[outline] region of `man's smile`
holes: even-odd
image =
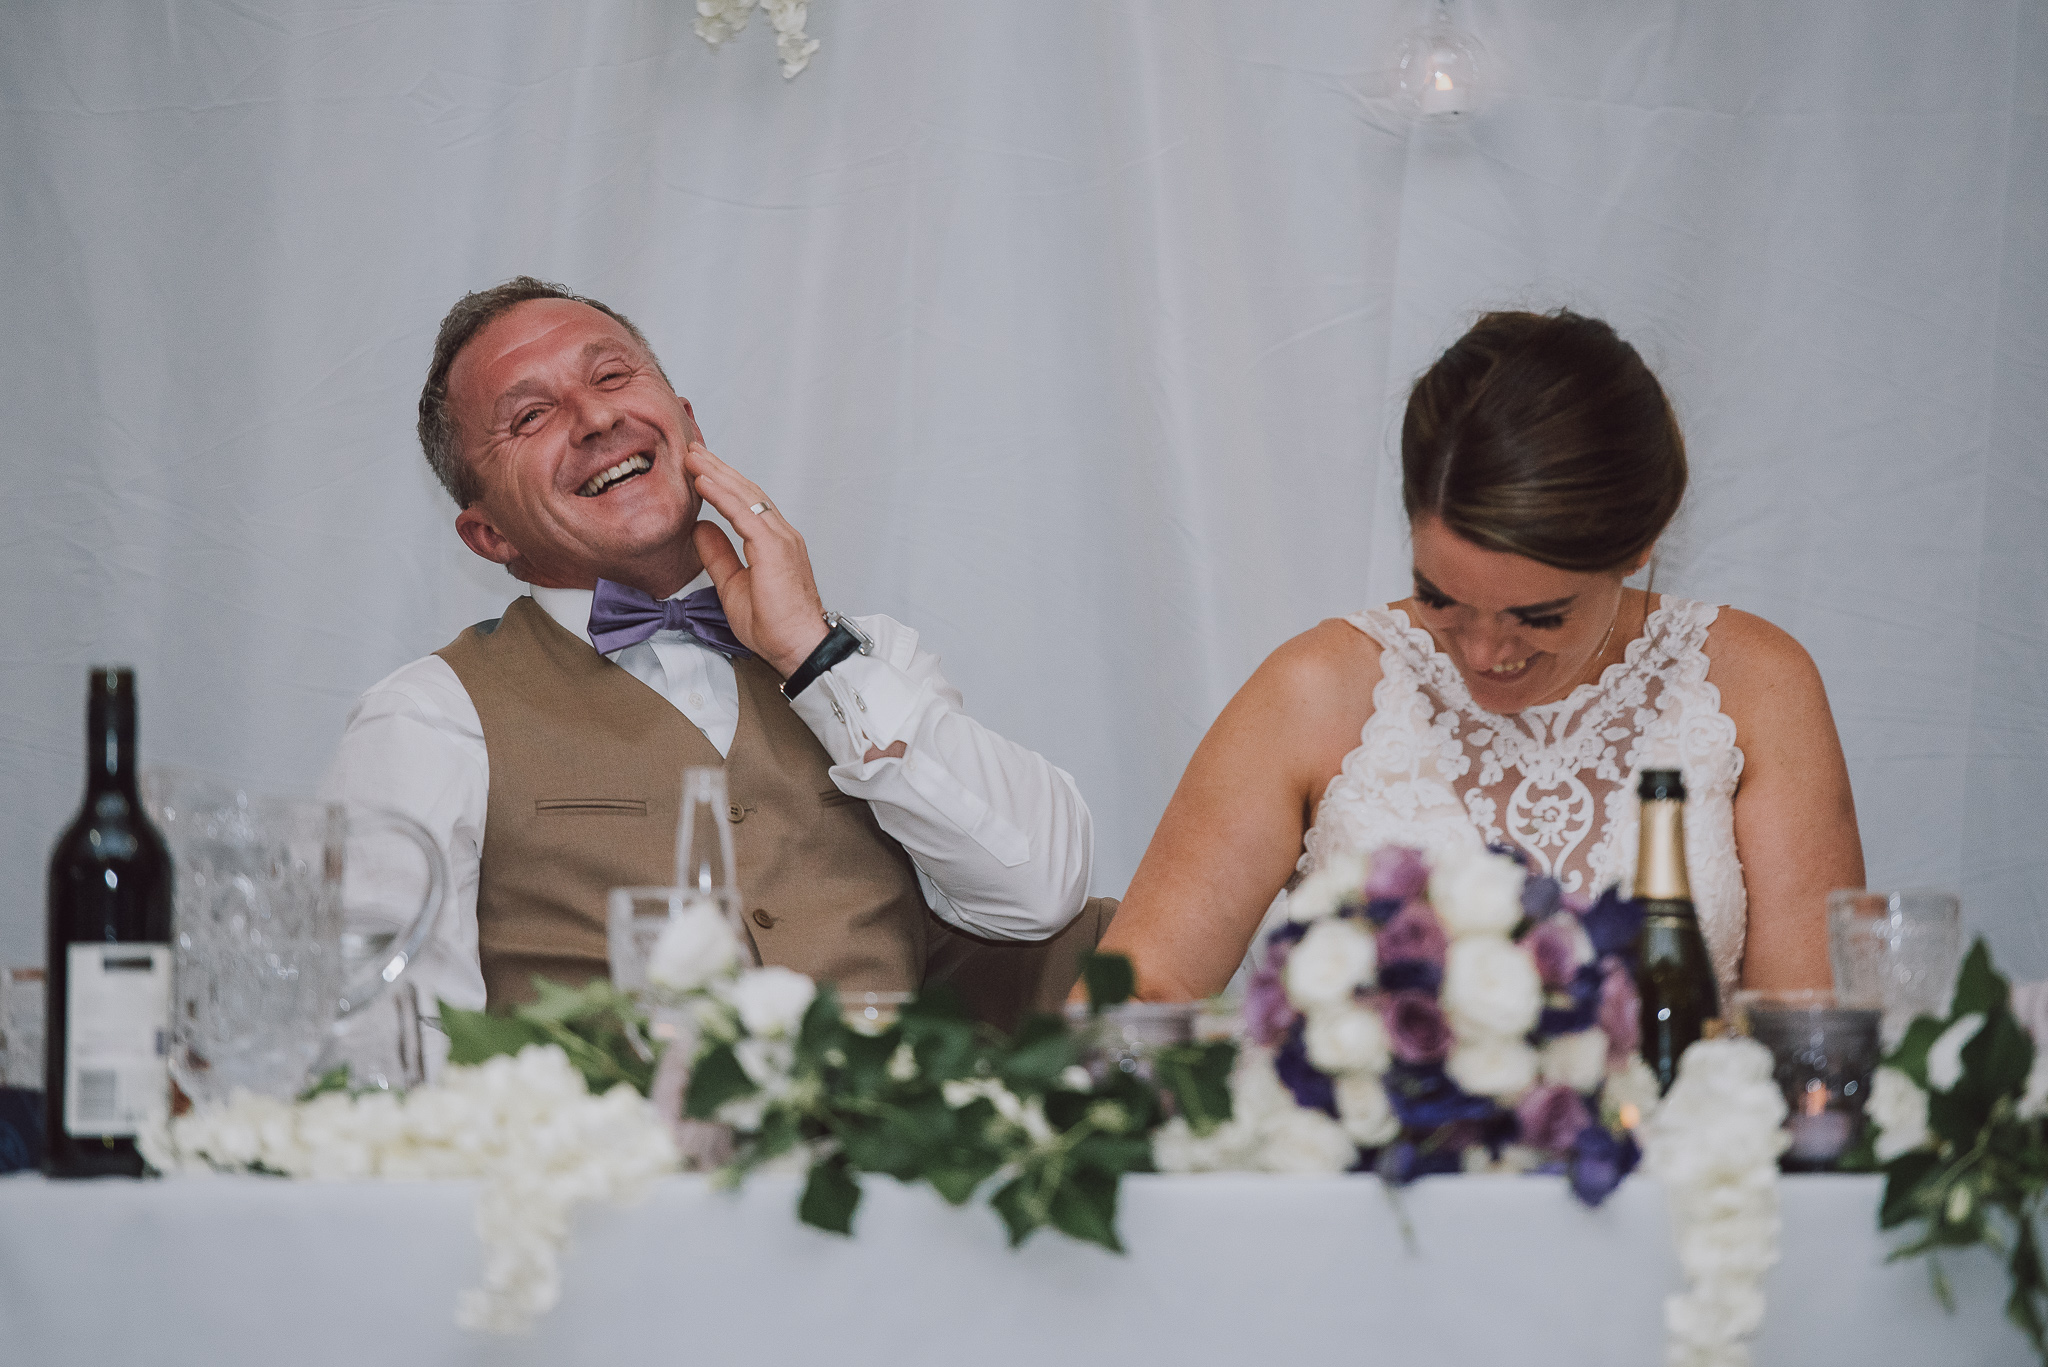
[[[584,483],[576,492],[579,497],[596,497],[648,471],[652,466],[652,459],[644,453],[636,453],[605,469]]]

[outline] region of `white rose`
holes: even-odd
[[[673,913],[659,935],[647,965],[650,983],[677,991],[695,991],[728,971],[739,962],[738,940],[716,906],[701,901]]]
[[[1429,891],[1431,904],[1452,940],[1469,935],[1507,936],[1522,918],[1521,893],[1525,877],[1522,867],[1509,857],[1484,851],[1444,862],[1431,875]]]
[[[1349,920],[1325,919],[1314,924],[1290,952],[1285,971],[1288,994],[1294,1004],[1305,1009],[1347,1001],[1356,987],[1373,977],[1376,971],[1376,945],[1371,935]]]
[[[794,1034],[815,995],[815,984],[807,976],[781,966],[769,966],[745,973],[726,990],[747,1032],[756,1035]]]
[[[1352,1073],[1338,1079],[1335,1086],[1335,1096],[1340,1122],[1348,1136],[1361,1147],[1377,1147],[1392,1141],[1400,1133],[1400,1123],[1391,1106],[1383,1082],[1376,1074]]]
[[[1296,1107],[1271,1116],[1261,1127],[1260,1167],[1268,1172],[1310,1174],[1335,1173],[1347,1170],[1357,1159],[1356,1146],[1339,1123],[1321,1111]]]
[[[1299,922],[1313,921],[1332,914],[1347,898],[1361,892],[1366,876],[1367,862],[1363,855],[1348,852],[1333,855],[1321,866],[1309,874],[1287,895],[1286,910],[1290,919]]]
[[[1927,1143],[1931,1137],[1927,1126],[1928,1096],[1904,1073],[1891,1067],[1880,1067],[1876,1073],[1867,1109],[1871,1120],[1880,1128],[1875,1140],[1875,1154],[1879,1162],[1886,1163]]]
[[[1324,1008],[1308,1017],[1304,1040],[1309,1061],[1326,1073],[1341,1074],[1362,1071],[1377,1075],[1385,1071],[1390,1061],[1390,1039],[1378,1012],[1348,1004]]]
[[[1477,935],[1453,942],[1449,947],[1441,994],[1442,1004],[1457,1034],[1515,1036],[1524,1035],[1537,1021],[1542,1006],[1542,984],[1530,956],[1507,940]]]
[[[794,1046],[785,1038],[767,1038],[751,1037],[735,1042],[732,1051],[742,1070],[749,1079],[771,1096],[780,1096],[787,1088],[794,1060]]]
[[[1929,1049],[1926,1064],[1930,1085],[1936,1090],[1946,1092],[1953,1088],[1962,1076],[1961,1052],[1974,1038],[1986,1022],[1983,1013],[1971,1013],[1960,1018],[1940,1035]]]
[[[1538,1073],[1538,1057],[1535,1051],[1515,1037],[1488,1036],[1460,1042],[1453,1049],[1445,1063],[1446,1073],[1467,1093],[1506,1101],[1520,1096],[1534,1086]]]
[[[1609,1044],[1605,1032],[1596,1027],[1557,1036],[1543,1044],[1540,1055],[1541,1078],[1547,1083],[1565,1086],[1583,1094],[1599,1086],[1605,1073]]]

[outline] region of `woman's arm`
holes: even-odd
[[[1808,653],[1788,634],[1754,615],[1723,608],[1713,627],[1706,647],[1710,662],[1708,679],[1721,690],[1723,711],[1735,722],[1745,764],[1734,802],[1735,838],[1749,901],[1743,984],[1763,989],[1825,988],[1831,982],[1825,914],[1829,890],[1864,886],[1864,864],[1847,769],[1821,678]]]
[[[1291,875],[1317,803],[1371,714],[1371,693],[1379,678],[1378,644],[1347,623],[1332,619],[1284,644],[1270,656],[1224,709],[1193,755],[1100,949],[1129,955],[1137,971],[1139,996],[1149,1000],[1185,1000],[1213,994],[1228,982],[1273,898]]]

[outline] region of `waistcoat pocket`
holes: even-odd
[[[535,799],[536,815],[646,817],[648,804],[643,800],[617,798],[580,797],[576,798]]]

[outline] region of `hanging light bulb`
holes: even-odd
[[[1448,11],[1448,0],[1438,0],[1433,21],[1410,34],[1403,42],[1398,55],[1398,83],[1404,100],[1413,114],[1434,119],[1447,119],[1471,114],[1478,108],[1481,89],[1478,79],[1484,51],[1478,40],[1451,22]]]

